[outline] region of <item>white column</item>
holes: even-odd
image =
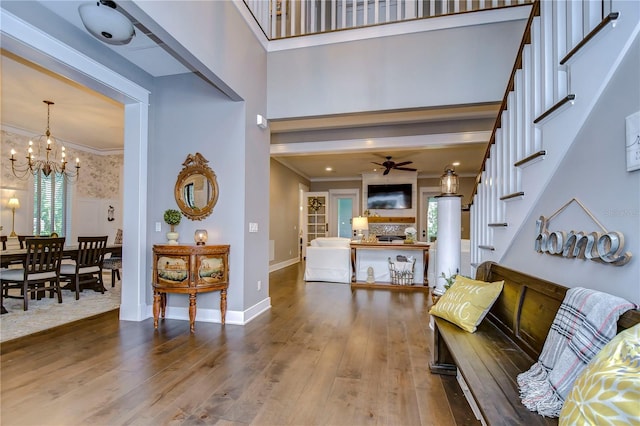
[[[440,295],[444,293],[446,280],[442,277],[443,272],[446,277],[457,273],[460,268],[461,244],[461,195],[446,196],[437,196],[438,210],[438,217],[437,221],[438,227],[436,249],[436,284],[433,292]]]

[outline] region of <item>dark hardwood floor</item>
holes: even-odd
[[[271,309],[245,326],[196,323],[196,334],[190,334],[188,321],[166,320],[154,332],[152,318],[141,322],[120,322],[116,311],[2,344],[0,365],[1,405],[0,422],[3,426],[20,425],[233,425],[478,425],[454,378],[431,375],[428,368],[431,352],[432,333],[429,327],[428,294],[417,292],[406,293],[384,290],[351,290],[349,284],[305,283],[302,279],[302,265],[295,265],[270,274]]]

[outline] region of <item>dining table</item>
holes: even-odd
[[[27,249],[12,249],[0,251],[0,267],[4,268],[9,267],[12,265],[23,265],[26,259]],[[63,248],[63,260],[68,259],[76,259],[78,252],[78,245],[65,245]],[[110,244],[105,247],[105,254],[109,253],[113,256],[122,257],[122,244]],[[7,312],[4,306],[0,306],[0,312],[3,314]]]

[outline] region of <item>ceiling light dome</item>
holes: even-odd
[[[82,5],[78,8],[81,19],[86,29],[94,36],[105,43],[113,45],[121,45],[128,44],[132,39],[135,34],[134,27],[127,17],[117,11],[115,2],[108,0],[101,0],[95,3],[87,3]]]

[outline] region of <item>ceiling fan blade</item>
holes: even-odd
[[[390,168],[387,168],[383,173],[383,175],[387,175],[390,171]]]
[[[380,166],[384,166],[384,164],[378,163],[376,162],[372,162],[372,164],[379,165]]]
[[[394,167],[396,168],[399,167],[410,164],[413,162],[411,161],[406,161],[404,162],[396,163]]]
[[[396,170],[412,171],[416,171],[418,169],[413,168],[399,167],[395,167]]]

